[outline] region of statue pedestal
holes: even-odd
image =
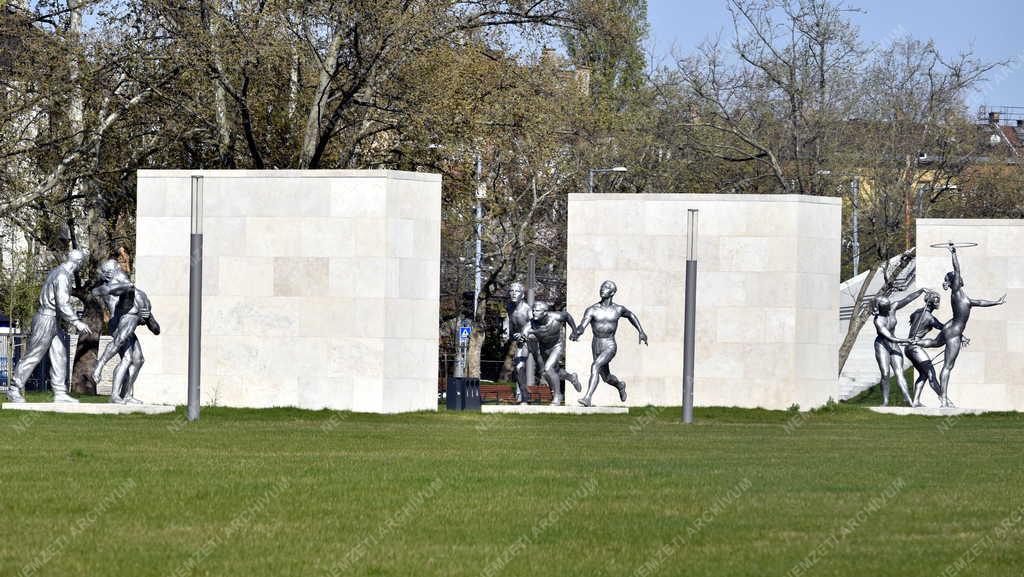
[[[481,413],[522,414],[558,414],[581,415],[604,414],[628,414],[628,407],[616,406],[605,406],[585,407],[578,405],[568,405],[564,406],[556,405],[481,405]]]
[[[171,413],[175,411],[175,407],[168,405],[136,404],[125,405],[109,403],[53,403],[27,402],[25,403],[4,403],[0,406],[1,410],[8,410],[81,414],[103,415],[112,414],[160,414]]]
[[[911,415],[941,417],[968,415],[976,415],[985,413],[990,411],[979,409],[963,408],[955,407],[951,408],[931,407],[869,407],[869,409],[877,413],[900,415]]]

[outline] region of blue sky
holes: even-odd
[[[984,86],[979,93],[971,95],[969,103],[973,111],[980,105],[1001,106],[1024,106],[1024,6],[1020,0],[929,0],[849,0],[846,5],[862,9],[866,12],[850,16],[861,29],[862,37],[867,43],[884,42],[896,30],[902,29],[915,38],[933,39],[943,55],[952,55],[973,48],[976,57],[986,61],[1014,60],[1013,64]],[[680,54],[690,53],[702,40],[720,33],[726,38],[731,32],[731,20],[724,0],[649,0],[650,43],[659,57],[667,57],[674,47]]]

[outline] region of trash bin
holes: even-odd
[[[457,411],[480,411],[480,380],[476,378],[454,377],[448,377],[447,384],[446,405],[448,410]]]

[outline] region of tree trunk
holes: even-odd
[[[96,395],[96,384],[92,379],[91,374],[95,366],[99,353],[99,339],[102,332],[104,316],[102,307],[98,299],[90,295],[83,299],[84,309],[82,319],[94,332],[89,335],[79,335],[75,356],[72,360],[72,373],[70,379],[70,388],[73,392],[91,395]],[[118,362],[114,358],[111,362]]]
[[[233,152],[233,133],[230,126],[228,114],[226,92],[223,84],[226,80],[220,56],[217,38],[219,27],[207,9],[206,29],[209,35],[212,64],[218,76],[214,81],[214,108],[218,133],[218,154],[221,166],[225,168],[235,168]],[[213,2],[215,8],[217,2]]]
[[[510,341],[507,347],[505,356],[499,378],[499,380],[506,381],[515,381],[514,358],[517,343],[514,341]]]
[[[316,168],[318,163],[317,151],[321,136],[321,122],[327,106],[333,78],[337,68],[338,56],[342,41],[342,33],[340,29],[336,32],[328,49],[326,56],[320,68],[318,84],[313,101],[310,106],[304,131],[299,163],[299,168]]]
[[[866,321],[869,315],[863,306],[864,299],[868,288],[882,265],[871,270],[862,285],[855,299],[847,332],[841,345],[839,351],[839,374],[841,375],[849,356],[862,328]]]
[[[296,112],[300,89],[300,67],[301,63],[299,53],[296,44],[292,44],[291,49],[291,60],[289,83],[288,117],[293,119]]]
[[[484,328],[481,323],[472,323],[473,330],[469,341],[467,353],[467,368],[466,373],[468,377],[475,378],[480,378],[481,374],[481,358],[482,350],[486,336]]]
[[[883,272],[885,279],[877,294],[879,296],[889,296],[893,291],[895,282],[914,259],[915,248],[903,253],[899,262],[893,271],[888,271],[889,260],[886,260],[870,271],[855,299],[853,311],[846,335],[839,349],[839,374],[841,375],[849,356],[861,330],[872,313],[867,307],[863,306],[867,297],[867,291],[870,284],[879,271]]]
[[[80,145],[84,138],[84,102],[80,82],[80,65],[77,54],[73,54],[69,62],[71,91],[69,107],[69,122],[75,144]],[[80,6],[72,9],[70,16],[70,35],[74,40],[76,49],[82,26],[82,11]]]

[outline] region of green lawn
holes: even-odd
[[[679,425],[677,409],[635,409],[630,416],[524,417],[440,413],[385,416],[291,410],[205,409],[201,421],[186,425],[182,413],[162,416],[71,416],[0,411],[0,482],[0,575],[184,576],[189,575],[587,576],[696,575],[934,576],[938,575],[1021,576],[1024,559],[1024,415],[990,415],[949,420],[875,415],[855,405],[812,413],[698,409],[696,426]]]

